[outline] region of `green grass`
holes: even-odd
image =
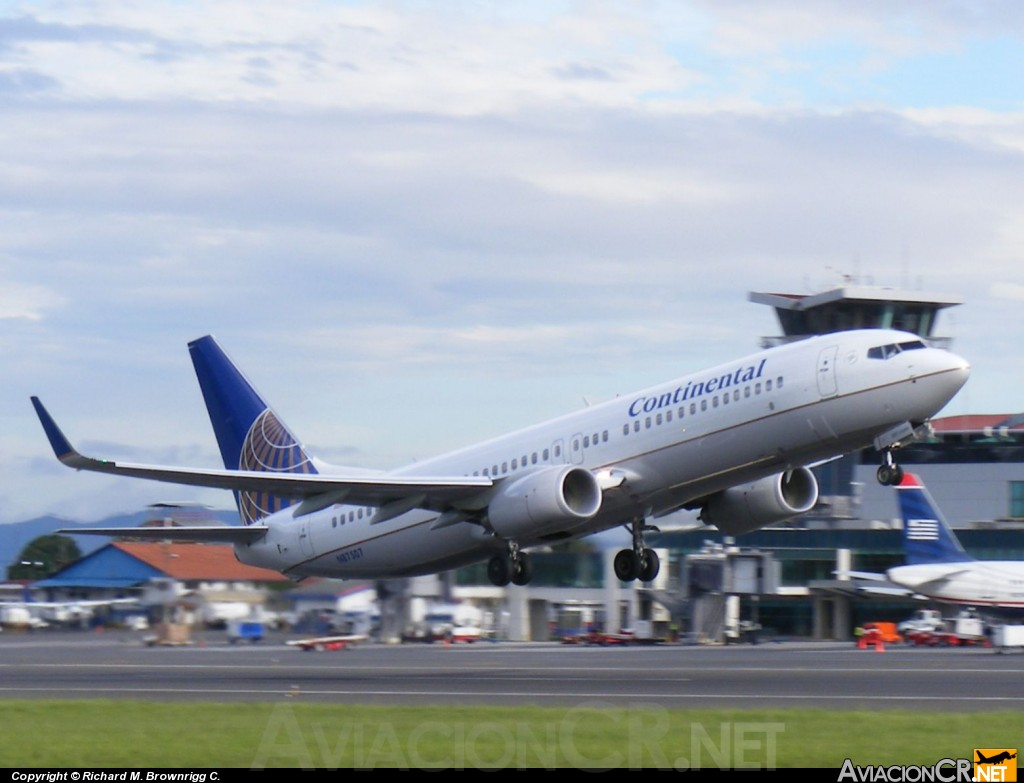
[[[943,758],[971,758],[973,747],[1018,748],[1024,735],[1024,713],[835,712],[812,710],[665,710],[647,708],[606,708],[393,707],[305,704],[295,698],[272,704],[173,703],[109,700],[55,701],[13,700],[1,702],[0,767],[307,767],[324,768],[443,767],[580,767],[603,768],[656,767],[840,767],[847,757],[857,765],[932,764]]]

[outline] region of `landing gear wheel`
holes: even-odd
[[[886,486],[895,486],[901,483],[904,477],[904,471],[900,466],[893,464],[883,464],[878,468],[876,476],[879,483]]]
[[[655,550],[645,547],[640,558],[641,564],[638,577],[641,582],[651,582],[655,580],[660,570],[660,560]]]
[[[642,565],[640,557],[632,550],[623,549],[619,551],[614,558],[613,565],[616,577],[621,581],[627,582],[635,580],[640,574]]]
[[[488,562],[487,571],[489,580],[496,586],[502,587],[506,586],[510,583],[513,572],[513,568],[511,558],[506,554],[493,556]]]
[[[532,566],[529,558],[525,554],[521,554],[514,560],[512,571],[511,582],[518,586],[523,586],[529,583],[532,577]]]

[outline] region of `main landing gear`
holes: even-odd
[[[883,463],[877,470],[876,476],[879,483],[886,486],[894,486],[898,485],[903,481],[904,475],[903,469],[894,462],[891,449],[885,449],[883,452]]]
[[[487,570],[489,579],[495,586],[504,587],[510,583],[520,586],[527,585],[532,576],[532,568],[529,558],[525,553],[521,552],[517,543],[510,540],[507,544],[508,549],[506,553],[494,556],[488,562]]]
[[[643,518],[636,518],[630,524],[633,540],[633,548],[620,550],[614,558],[613,565],[616,577],[621,581],[633,581],[638,579],[643,582],[651,582],[656,578],[660,570],[660,560],[654,549],[646,548],[643,539],[643,532],[658,529],[644,524]]]

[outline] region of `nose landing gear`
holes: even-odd
[[[900,484],[904,477],[904,470],[895,463],[893,456],[895,450],[918,439],[927,433],[930,429],[927,422],[912,422],[908,421],[899,424],[875,438],[874,443],[874,448],[882,453],[882,464],[878,469],[876,475],[878,482],[883,485],[892,486]]]
[[[876,476],[879,483],[886,486],[895,486],[900,484],[905,476],[904,471],[900,466],[896,464],[893,458],[891,449],[885,449],[883,452],[883,463],[877,470]]]

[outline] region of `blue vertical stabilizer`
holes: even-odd
[[[310,459],[301,445],[230,360],[211,336],[206,336],[189,343],[189,349],[225,467],[231,470],[245,470],[265,472],[316,473]],[[235,492],[243,524],[250,524],[296,502],[296,498],[285,498],[265,492]]]
[[[908,473],[896,488],[903,522],[903,544],[907,565],[963,562],[974,560],[966,552],[940,512],[930,494],[918,476]]]

